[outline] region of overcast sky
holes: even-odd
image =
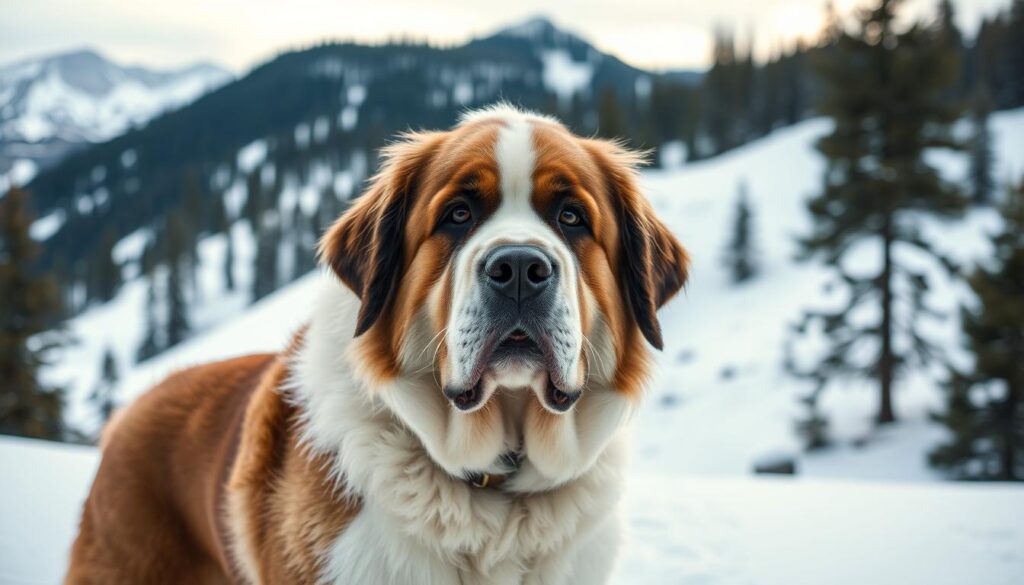
[[[707,65],[712,34],[717,25],[729,24],[742,34],[752,30],[762,53],[780,42],[811,36],[820,28],[826,0],[504,0],[497,2],[482,0],[361,0],[0,0],[0,64],[32,56],[84,47],[97,49],[120,62],[169,67],[207,59],[241,72],[283,50],[331,38],[375,42],[402,35],[445,44],[458,43],[541,13],[633,65],[651,68],[702,68]],[[1009,0],[954,0],[961,25],[972,34],[981,17],[1009,4]],[[938,0],[907,0],[908,13],[931,14]],[[839,12],[846,13],[866,0],[834,0]]]

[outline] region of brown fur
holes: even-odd
[[[325,461],[308,453],[297,441],[297,414],[281,394],[288,374],[290,350],[280,355],[257,355],[201,366],[175,374],[138,399],[119,419],[119,423],[108,432],[100,467],[83,510],[80,532],[74,544],[66,584],[155,583],[244,583],[251,579],[250,570],[257,567],[264,583],[315,583],[319,556],[359,510],[358,503],[340,498]]]
[[[216,521],[219,509],[217,481],[230,461],[235,436],[246,404],[258,379],[275,358],[270,355],[258,355],[202,366],[174,374],[140,398],[121,415],[119,424],[110,431],[96,477],[83,510],[79,536],[73,546],[66,584],[148,583],[226,583],[227,552],[218,539]]]

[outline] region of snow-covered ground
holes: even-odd
[[[837,585],[961,585],[965,584],[1014,585],[1024,580],[1024,489],[997,485],[906,485],[791,479],[689,477],[669,474],[636,475],[629,488],[627,503],[630,534],[614,583],[621,585],[816,585],[822,583]],[[7,585],[52,585],[60,582],[77,525],[79,511],[98,461],[95,449],[0,437],[0,468],[5,469],[0,488],[0,583]]]
[[[792,424],[800,412],[797,400],[808,388],[785,373],[782,365],[790,327],[805,308],[828,300],[822,289],[829,273],[819,264],[794,262],[795,236],[808,229],[804,201],[819,188],[822,162],[813,149],[814,140],[829,129],[826,120],[809,120],[717,158],[668,171],[648,171],[643,178],[656,209],[691,252],[694,260],[689,288],[660,313],[667,347],[659,356],[658,376],[637,419],[635,468],[641,473],[748,475],[757,460],[780,455],[796,457],[801,476],[915,481],[940,479],[926,466],[925,455],[943,436],[943,430],[928,420],[929,411],[940,408],[939,371],[917,372],[903,381],[895,398],[900,424],[878,432],[871,423],[876,395],[869,386],[853,384],[829,390],[822,407],[830,415],[836,446],[814,455],[801,454]],[[174,369],[218,358],[284,347],[293,329],[306,318],[305,309],[314,294],[316,275],[306,276],[247,310],[245,293],[224,293],[221,276],[224,239],[219,235],[200,244],[200,302],[193,321],[203,334],[145,363],[131,366],[139,342],[145,294],[141,281],[130,282],[111,303],[90,310],[69,324],[78,342],[48,373],[49,379],[69,386],[69,420],[90,433],[97,429],[96,409],[85,401],[95,385],[104,346],[112,347],[123,374],[118,397],[128,401]],[[738,287],[730,284],[721,260],[736,199],[737,184],[745,180],[754,212],[755,242],[762,272],[757,279]],[[998,229],[999,219],[993,210],[974,210],[964,219],[946,224],[924,223],[942,249],[969,263],[986,255],[988,234]],[[992,122],[998,163],[995,175],[1002,181],[1024,174],[1024,109],[996,114]],[[247,224],[237,221],[233,233],[237,249],[239,290],[247,290],[253,247]],[[950,310],[964,297],[962,288],[938,273],[932,297],[936,305]],[[955,358],[958,344],[958,319],[930,324],[932,336]],[[965,173],[963,156],[935,152],[934,160],[951,179]],[[876,256],[865,248],[863,264]]]

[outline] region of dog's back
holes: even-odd
[[[220,583],[231,570],[222,537],[222,490],[233,460],[247,403],[263,372],[274,361],[274,355],[254,355],[188,369],[172,375],[118,415],[117,423],[105,431],[102,460],[83,511],[79,535],[74,544],[66,583]]]

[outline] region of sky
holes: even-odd
[[[0,0],[0,64],[85,47],[95,49],[121,63],[166,67],[182,66],[199,61],[211,61],[241,73],[285,50],[299,48],[324,40],[352,40],[375,43],[402,36],[444,45],[457,44],[540,14],[631,64],[650,69],[702,69],[708,65],[711,42],[716,26],[732,26],[741,38],[752,34],[759,55],[799,38],[813,38],[823,20],[825,0],[523,0],[494,2],[485,0],[360,0]],[[981,18],[1009,4],[1009,0],[954,0],[961,26],[972,33]],[[909,15],[931,14],[938,0],[904,0]],[[833,0],[840,14],[847,13],[868,0]]]

